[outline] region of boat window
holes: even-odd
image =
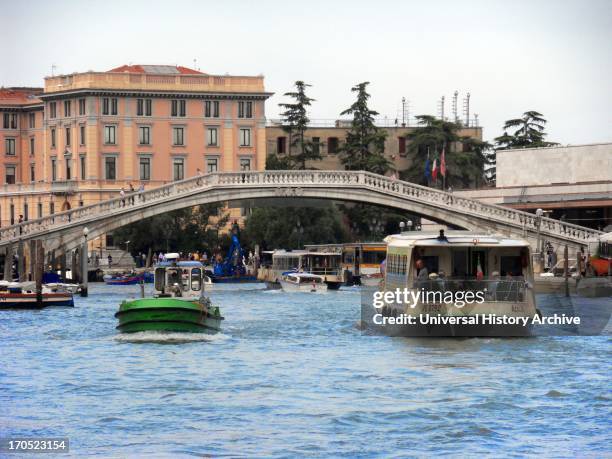
[[[429,273],[438,273],[439,271],[439,257],[437,256],[421,256],[423,257],[419,257],[423,260],[424,265],[427,269],[428,274]]]
[[[165,285],[165,269],[163,268],[156,268],[154,277],[155,281],[155,289],[158,291],[164,291]]]
[[[200,291],[201,287],[202,273],[200,268],[193,268],[191,271],[191,290],[196,291]]]
[[[386,269],[388,274],[394,274],[405,275],[407,271],[407,255],[395,254],[392,253],[387,255]]]
[[[502,277],[509,275],[516,277],[517,276],[522,276],[522,265],[520,256],[500,256],[500,273]]]
[[[363,263],[366,264],[380,265],[386,257],[386,251],[382,250],[369,250],[365,249],[363,252]]]
[[[183,269],[181,274],[181,278],[182,290],[184,291],[188,291],[190,287],[190,274],[188,269]]]
[[[179,273],[177,269],[170,269],[168,270],[167,271],[167,285],[171,287],[175,285],[180,285],[180,277]]]

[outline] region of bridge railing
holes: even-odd
[[[315,187],[319,185],[334,185],[368,189],[393,194],[457,212],[461,212],[504,224],[509,224],[527,231],[539,231],[544,235],[555,236],[579,242],[585,242],[593,239],[604,233],[577,225],[545,217],[539,219],[534,214],[493,204],[487,204],[467,198],[459,197],[447,192],[363,171],[330,171],[306,170],[304,171],[249,171],[206,174],[171,183],[145,191],[126,194],[125,198],[119,197],[62,212],[0,229],[0,243],[24,237],[30,238],[41,232],[112,216],[114,214],[131,211],[136,207],[146,207],[169,199],[173,199],[209,187],[237,187],[257,185],[265,187]]]

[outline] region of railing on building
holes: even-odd
[[[329,188],[369,190],[423,204],[438,209],[486,220],[494,224],[506,225],[522,231],[552,237],[574,243],[583,244],[600,236],[602,232],[546,217],[539,218],[526,212],[457,196],[447,192],[363,171],[255,171],[212,173],[175,182],[145,191],[132,194],[123,199],[119,197],[0,229],[0,246],[24,237],[31,238],[50,230],[59,230],[118,215],[165,202],[176,200],[210,189],[275,188],[275,196],[300,196],[305,188]]]
[[[377,127],[392,128],[408,127],[413,128],[420,127],[416,118],[405,119],[403,122],[401,118],[382,117],[374,118],[374,122]],[[352,119],[311,119],[308,124],[309,128],[350,128],[352,124]],[[281,119],[266,119],[266,127],[282,127],[285,122]],[[478,118],[469,119],[469,124],[465,125],[464,120],[459,120],[463,128],[475,128],[479,127],[478,122]]]

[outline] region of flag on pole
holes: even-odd
[[[441,155],[440,172],[443,177],[446,177],[446,168],[445,153],[445,149],[443,148]]]
[[[428,184],[431,179],[431,165],[429,157],[429,155],[426,160],[425,167],[425,172],[424,174]]]
[[[435,182],[437,180],[438,170],[437,158],[435,159],[434,160],[432,170],[432,177]]]
[[[477,280],[483,280],[484,276],[484,275],[481,264],[480,256],[478,256],[477,263],[477,269],[476,276]]]

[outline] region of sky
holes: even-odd
[[[309,113],[312,120],[333,120],[354,101],[350,88],[361,81],[370,81],[371,107],[391,121],[401,116],[402,96],[408,101],[410,117],[419,114],[438,115],[440,96],[446,96],[445,113],[450,116],[453,92],[458,91],[460,117],[464,97],[470,92],[470,113],[477,113],[486,141],[501,134],[504,121],[531,109],[541,112],[548,121],[549,140],[565,144],[612,142],[612,0],[525,0],[333,1],[246,1],[233,0],[211,1],[70,0],[34,1],[0,0],[0,86],[43,86],[43,78],[53,72],[61,74],[91,70],[104,71],[125,64],[176,64],[197,68],[209,74],[264,75],[267,90],[276,94],[266,102],[267,118],[277,118],[284,93],[291,90],[293,82],[300,79],[312,85],[308,94],[316,99]]]

